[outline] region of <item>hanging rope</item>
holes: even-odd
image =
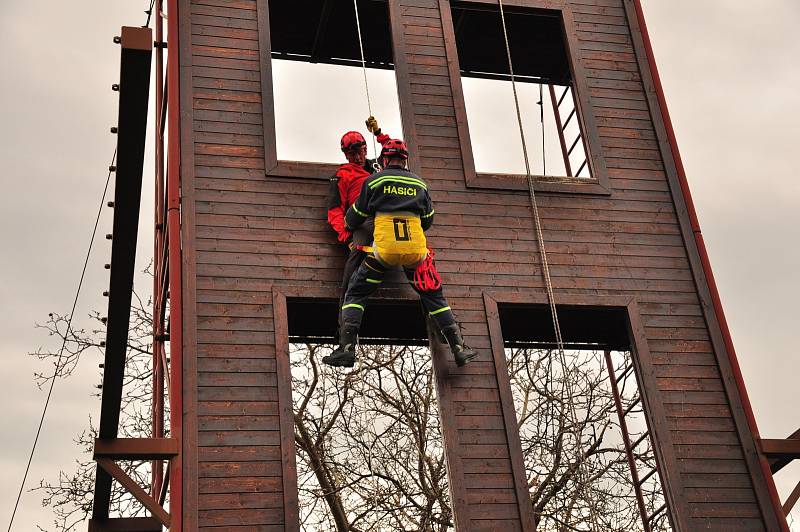
[[[11,532],[20,501],[38,443],[53,392],[56,380],[63,368],[61,364],[68,339],[72,327],[72,323],[77,305],[81,292],[96,235],[109,186],[112,173],[111,169],[116,162],[117,151],[115,147],[103,192],[80,277],[64,334],[62,344],[55,365],[54,373],[50,380],[48,391],[28,460],[8,526],[8,532]]]
[[[546,163],[546,145],[544,113],[544,100],[543,85],[540,81],[539,86],[539,99],[538,104],[540,107],[540,122],[541,126],[542,146],[542,156],[543,172],[543,176],[547,176]]]
[[[357,30],[361,59],[364,81],[368,112],[370,117],[374,116],[372,111],[369,87],[366,64],[364,50],[362,34],[358,9],[358,0],[353,0]],[[374,158],[377,159],[378,156],[375,136],[371,134],[372,140]]]
[[[581,450],[582,438],[582,428],[573,400],[573,389],[564,348],[564,344],[557,311],[540,216],[536,196],[533,178],[531,171],[520,106],[513,67],[504,9],[503,0],[498,0],[509,69],[526,171],[526,177],[534,220],[535,229],[542,263],[542,272],[546,287],[558,352],[562,369],[562,375],[564,382],[562,389],[562,403],[566,401],[573,426],[576,430],[575,434],[577,448]],[[578,489],[584,494],[590,507],[590,522],[591,530],[596,530],[597,516],[591,488],[587,485],[590,477],[585,472],[586,463],[579,454],[578,459]],[[567,393],[564,397],[565,386]]]

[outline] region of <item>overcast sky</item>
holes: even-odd
[[[800,325],[800,249],[800,179],[796,160],[800,136],[797,118],[800,105],[800,42],[795,35],[800,23],[800,4],[794,0],[644,0],[644,7],[684,162],[737,351],[763,437],[783,437],[800,427],[796,393],[800,359],[793,334]],[[24,353],[42,346],[57,349],[54,340],[33,327],[52,311],[69,311],[114,144],[108,128],[116,122],[116,95],[109,88],[118,79],[119,49],[110,41],[122,25],[142,25],[146,0],[88,0],[80,3],[37,0],[3,0],[0,4],[0,70],[0,157],[3,185],[0,201],[0,263],[2,310],[0,317],[0,387],[6,402],[0,410],[0,526],[6,528],[45,396],[33,384],[32,373],[42,367]],[[44,477],[54,478],[60,469],[70,470],[78,455],[71,439],[85,427],[90,414],[97,419],[98,401],[89,396],[99,381],[98,355],[84,359],[76,377],[57,383],[27,487]],[[102,309],[108,276],[102,265],[110,256],[110,244],[101,236],[110,231],[111,213],[105,211],[77,313],[82,325],[90,309]],[[47,528],[51,518],[36,494],[25,493],[14,530],[31,531],[35,522]],[[783,498],[800,477],[797,465],[777,476]],[[153,196],[147,183],[142,215],[149,232]],[[151,241],[144,235],[140,241],[140,266],[151,254]],[[334,144],[338,131],[329,132]]]

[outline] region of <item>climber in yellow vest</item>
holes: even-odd
[[[425,308],[435,321],[448,343],[458,366],[463,366],[476,356],[476,352],[464,343],[459,327],[443,293],[441,282],[428,250],[425,232],[433,224],[434,210],[427,185],[421,178],[407,169],[408,151],[405,142],[392,139],[383,143],[380,160],[384,170],[365,179],[359,197],[346,213],[345,221],[348,229],[352,231],[374,217],[374,239],[372,249],[350,279],[341,309],[339,345],[332,354],[323,358],[323,362],[331,366],[352,367],[356,359],[355,349],[359,330],[369,296],[382,284],[387,268],[400,266],[419,295]]]

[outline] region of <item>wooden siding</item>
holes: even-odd
[[[192,291],[185,310],[189,363],[186,440],[198,446],[186,454],[187,521],[202,530],[265,531],[296,530],[283,488],[294,485],[282,457],[279,379],[272,287],[311,284],[336,288],[344,257],[325,221],[326,180],[265,176],[264,118],[257,0],[184,0],[182,46],[190,68],[182,75],[184,131],[184,184],[185,269]],[[643,52],[636,49],[625,0],[574,0],[565,4],[573,19],[579,49],[571,51],[583,70],[598,143],[608,180],[609,195],[541,194],[539,199],[556,297],[630,296],[637,302],[658,389],[646,391],[651,400],[663,404],[675,466],[673,488],[681,490],[687,507],[678,509],[690,530],[765,531],[770,521],[759,495],[764,489],[746,456],[752,441],[741,441],[742,421],[732,413],[742,407],[729,401],[730,369],[720,363],[696,281],[683,217],[674,200],[662,143],[641,70]],[[398,78],[405,132],[418,151],[419,172],[428,182],[436,205],[437,221],[429,233],[451,302],[470,344],[482,351],[477,361],[460,371],[442,356],[435,357],[448,449],[452,485],[458,490],[454,502],[460,529],[471,532],[527,530],[527,515],[513,467],[515,449],[503,413],[503,390],[493,358],[483,294],[488,289],[544,291],[529,201],[526,192],[466,188],[464,163],[471,161],[457,120],[460,92],[453,89],[439,0],[391,0]]]

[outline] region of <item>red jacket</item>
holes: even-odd
[[[353,163],[347,163],[340,166],[336,173],[331,179],[331,183],[329,191],[327,220],[338,236],[338,240],[343,243],[348,242],[352,236],[351,232],[346,229],[345,222],[345,215],[350,206],[354,204],[360,193],[363,181],[373,173],[380,170],[373,160],[367,159],[363,167]],[[376,139],[382,144],[390,139],[389,135],[381,134]]]

